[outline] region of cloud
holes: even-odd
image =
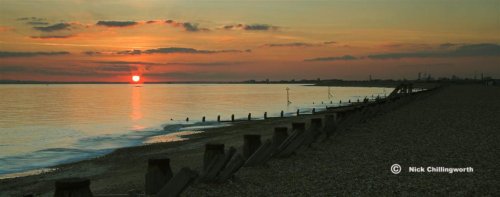
[[[196,66],[225,66],[234,65],[238,65],[246,63],[247,62],[171,62],[163,64],[166,65],[179,65]]]
[[[139,66],[135,65],[107,65],[103,66],[98,66],[96,70],[103,71],[118,72],[122,72],[135,71],[139,70]],[[151,66],[144,66],[145,71],[146,70],[149,70]]]
[[[331,57],[323,57],[308,59],[303,60],[306,61],[334,61],[343,60],[347,61],[354,60],[358,60],[359,58],[349,55],[343,55],[345,56]]]
[[[249,31],[266,31],[275,30],[279,29],[279,27],[266,24],[249,24],[251,25],[245,24],[238,24],[236,25],[226,25],[221,28],[228,30],[237,29],[239,29]]]
[[[74,35],[46,35],[44,36],[32,36],[29,38],[38,39],[62,39],[74,37]]]
[[[132,50],[120,51],[116,53],[119,54],[133,55],[148,54],[168,54],[177,53],[196,54],[203,54],[224,53],[236,53],[251,52],[251,50],[221,50],[200,50],[192,48],[191,48],[169,47],[167,48],[160,48],[144,50]]]
[[[25,74],[29,73],[36,74],[56,76],[115,76],[115,74],[113,73],[100,73],[93,69],[84,68],[74,69],[69,69],[58,67],[45,67],[45,68],[26,66],[12,66],[8,65],[10,66],[0,66],[0,72],[9,73],[21,73]]]
[[[81,53],[83,53],[83,54],[91,56],[96,55],[101,55],[102,53],[103,52],[95,51],[85,51]]]
[[[45,18],[33,17],[21,17],[23,18],[18,18],[15,20],[22,21],[43,21],[47,20]]]
[[[323,44],[328,45],[332,44],[336,44],[338,42],[332,41],[327,41],[323,42]]]
[[[455,49],[451,50],[426,51],[411,52],[405,53],[385,53],[370,55],[368,55],[368,58],[373,59],[390,59],[413,58],[440,58],[463,57],[469,57],[492,56],[500,56],[500,45],[496,44],[488,43],[484,43],[480,44],[465,44]]]
[[[263,46],[270,47],[309,47],[320,46],[317,44],[309,43],[297,42],[294,42],[290,43],[279,43],[267,44]]]
[[[32,27],[36,30],[44,32],[50,32],[64,30],[68,30],[71,25],[68,23],[59,23],[57,24],[56,24],[48,26]]]
[[[247,63],[245,62],[234,62],[228,61],[208,62],[173,62],[163,63],[153,62],[133,61],[91,61],[94,63],[106,65],[127,65],[131,66],[136,65],[134,66],[140,65],[153,66],[220,66],[237,65]]]
[[[139,64],[142,65],[168,65],[164,63],[149,62],[137,61],[93,61],[94,63],[103,64],[121,65]]]
[[[30,22],[26,22],[26,24],[35,26],[42,25],[49,25],[49,23],[48,22],[38,21],[28,21]]]
[[[255,31],[263,31],[272,30],[276,30],[278,27],[265,24],[254,24],[250,25],[246,25],[244,26],[244,30]]]
[[[185,22],[179,22],[174,20],[168,19],[170,20],[166,20],[165,23],[168,24],[172,25],[174,27],[178,27],[182,28],[186,31],[191,32],[210,31],[208,28],[200,28],[197,23]]]
[[[26,57],[45,56],[49,56],[64,55],[71,54],[68,52],[63,51],[55,52],[20,52],[4,51],[0,51],[0,58],[19,57]]]
[[[95,24],[99,26],[114,27],[122,27],[133,26],[138,24],[138,22],[132,21],[99,21]]]

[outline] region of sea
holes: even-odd
[[[46,169],[59,164],[68,163],[101,156],[123,147],[137,146],[153,142],[155,137],[181,131],[202,131],[207,128],[231,125],[228,123],[218,123],[216,117],[220,115],[222,121],[230,120],[233,113],[236,120],[245,120],[250,112],[254,120],[262,119],[265,111],[269,117],[278,117],[283,109],[285,116],[295,116],[297,109],[304,114],[310,113],[314,107],[317,112],[333,106],[346,105],[349,100],[354,101],[388,95],[394,89],[390,88],[362,87],[332,87],[314,86],[307,84],[144,84],[140,85],[128,84],[21,84],[22,85],[0,85],[0,178]],[[204,116],[207,122],[201,121]]]

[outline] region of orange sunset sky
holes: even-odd
[[[378,79],[415,79],[419,72],[430,74],[435,77],[450,77],[454,75],[471,78],[482,73],[486,76],[500,78],[500,0],[332,0],[328,1],[302,0],[289,1],[281,0],[268,1],[254,0],[142,0],[0,0],[0,80],[79,81],[127,82],[133,74],[141,75],[145,81],[239,81],[251,79],[264,80],[317,79],[368,79],[369,74]]]

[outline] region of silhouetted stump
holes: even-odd
[[[284,116],[284,111],[282,109],[280,116],[282,119]]]
[[[203,170],[207,170],[211,161],[218,155],[224,155],[224,144],[206,144],[205,147],[204,157],[203,164]]]
[[[153,195],[157,193],[172,177],[173,175],[170,165],[170,159],[168,158],[153,158],[148,160],[148,166],[147,171],[145,175],[145,190],[146,194]]]
[[[234,114],[232,114],[231,119],[232,122],[234,122]]]
[[[298,117],[300,114],[300,110],[298,108],[296,113]]]
[[[301,146],[304,139],[302,136],[303,136],[305,129],[305,123],[298,122],[294,122],[293,124],[292,122],[292,134],[286,138],[283,142],[278,148],[275,155],[278,157],[287,157],[294,153],[297,149]]]
[[[220,173],[217,180],[220,182],[223,182],[227,180],[233,176],[235,172],[236,172],[244,165],[245,161],[245,160],[241,154],[237,153],[235,154],[234,154],[230,161],[229,161],[227,165]]]
[[[264,115],[264,119],[267,119],[267,112],[265,112]]]
[[[161,189],[156,196],[161,197],[176,197],[180,195],[196,178],[199,174],[197,172],[190,169],[191,168],[184,167]]]
[[[248,119],[250,122],[251,118],[251,113],[249,113],[248,115]]]
[[[89,179],[81,178],[68,178],[64,179],[56,180],[55,184],[55,188],[54,197],[92,197],[93,195],[90,189],[90,181]]]
[[[217,122],[220,122],[220,115],[218,115],[217,118]]]
[[[286,127],[276,127],[274,130],[274,134],[272,140],[273,140],[273,144],[275,147],[279,147],[288,136],[288,131],[287,133],[288,128]]]
[[[312,109],[312,114],[315,114],[316,112],[315,108]]]
[[[305,133],[304,140],[304,144],[308,146],[312,146],[311,145],[321,133],[322,131],[322,119],[320,118],[313,118],[312,120],[311,118],[311,123],[310,127]]]
[[[265,164],[268,159],[272,157],[271,156],[274,151],[273,144],[272,146],[272,141],[268,139],[249,157],[245,163],[245,166],[255,166]]]
[[[261,145],[261,136],[259,135],[244,135],[243,153],[243,157],[245,158],[249,158]]]
[[[217,177],[221,170],[223,170],[232,157],[236,152],[236,148],[232,147],[229,148],[229,149],[224,155],[218,154],[214,157],[208,166],[207,169],[202,172],[200,176],[200,181],[204,182],[208,182],[215,181]]]
[[[202,122],[205,122],[205,116],[202,117]]]
[[[299,130],[300,130],[304,131],[306,126],[305,123],[301,122],[293,122],[292,125],[292,131]]]
[[[338,126],[337,123],[337,117],[336,119],[337,114],[328,114],[330,115],[325,115],[325,129],[324,127],[325,138],[328,139],[332,134],[336,132]]]

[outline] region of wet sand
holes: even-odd
[[[414,99],[394,110],[378,115],[371,119],[340,130],[330,141],[314,144],[313,148],[301,148],[298,154],[286,159],[273,159],[264,167],[243,168],[238,171],[234,179],[224,184],[197,184],[188,188],[182,195],[189,196],[319,196],[365,194],[391,194],[395,195],[408,194],[489,194],[498,193],[496,185],[500,185],[499,181],[494,177],[500,177],[497,166],[500,147],[498,144],[500,127],[498,116],[500,109],[500,88],[474,85],[463,85],[446,87],[424,96]],[[239,148],[242,144],[244,134],[261,134],[263,139],[271,138],[274,127],[288,126],[295,121],[307,121],[311,118],[323,115],[306,115],[304,116],[257,121],[243,122],[227,127],[208,129],[204,132],[187,136],[190,140],[154,144],[143,146],[119,149],[108,155],[98,158],[59,166],[57,170],[40,175],[0,180],[1,196],[20,195],[30,193],[46,196],[52,196],[55,180],[67,177],[85,177],[91,179],[91,189],[94,194],[126,194],[130,189],[144,190],[144,178],[148,158],[166,155],[171,158],[171,166],[174,173],[185,166],[199,171],[202,165],[204,143],[224,143],[226,147],[234,146]],[[404,167],[413,166],[474,167],[474,173],[403,173],[395,175],[390,172],[390,165],[397,163]]]

